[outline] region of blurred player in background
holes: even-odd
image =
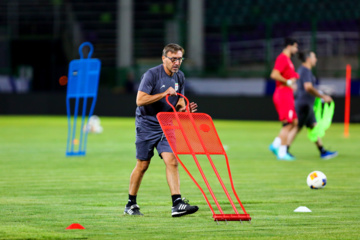
[[[284,42],[284,48],[281,54],[277,58],[273,69],[271,73],[270,77],[276,81],[276,87],[273,96],[273,101],[280,120],[282,124],[282,127],[278,136],[274,139],[273,143],[268,148],[276,155],[279,160],[285,160],[290,161],[296,159],[287,151],[292,142],[296,134],[298,121],[295,109],[293,90],[295,86],[295,82],[299,77],[295,70],[294,66],[291,60],[291,57],[298,52],[298,42],[294,39],[286,38]]]
[[[150,164],[150,161],[154,154],[154,148],[156,148],[159,155],[163,160],[166,166],[166,175],[172,198],[172,217],[179,217],[185,215],[194,213],[198,210],[198,206],[192,206],[181,198],[180,187],[180,182],[178,168],[178,162],[166,138],[156,117],[157,113],[173,111],[171,107],[166,101],[165,97],[170,94],[169,102],[176,107],[177,111],[182,112],[186,111],[184,98],[180,98],[177,93],[184,95],[185,87],[185,78],[183,73],[179,69],[183,60],[184,49],[180,46],[176,44],[169,44],[163,49],[162,58],[163,63],[157,66],[148,70],[142,77],[138,90],[136,102],[138,106],[136,110],[136,153],[137,163],[130,176],[129,195],[128,203],[125,207],[124,214],[135,215],[143,215],[140,211],[136,198],[143,177]],[[191,112],[197,111],[197,104],[192,102],[189,106]]]
[[[310,129],[314,128],[317,122],[315,116],[313,108],[314,106],[315,97],[321,98],[324,102],[329,103],[333,100],[331,97],[327,95],[322,93],[315,88],[315,77],[312,73],[312,68],[316,66],[317,61],[316,54],[310,51],[299,52],[299,58],[302,62],[302,65],[298,69],[298,73],[300,77],[297,83],[298,87],[296,97],[295,105],[298,116],[299,121],[298,126],[298,133],[304,125]],[[339,153],[325,150],[322,142],[319,136],[315,143],[318,148],[320,152],[320,157],[323,159],[329,159],[335,157]]]

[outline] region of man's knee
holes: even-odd
[[[290,122],[286,120],[284,121],[282,121],[282,127],[290,128],[297,127],[298,125],[298,119],[294,119]]]
[[[176,158],[174,157],[173,159],[172,157],[168,164],[170,164],[170,166],[175,167],[177,168],[178,166],[178,162]]]
[[[178,165],[178,161],[173,153],[162,153],[162,156],[166,165],[166,166],[171,167],[176,167],[177,169]]]
[[[147,172],[146,171],[148,168],[150,164],[150,161],[146,161],[140,160],[138,158],[137,162],[136,167],[139,171],[143,172]]]
[[[292,123],[293,126],[296,127],[298,126],[298,119],[294,119]]]

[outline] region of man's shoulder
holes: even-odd
[[[152,75],[156,75],[160,74],[161,71],[163,66],[161,63],[160,65],[153,67],[147,70],[147,74],[148,72],[151,73]]]
[[[304,70],[304,66],[300,65],[297,70],[297,72],[305,71]]]
[[[275,65],[277,65],[282,64],[280,65],[288,64],[288,59],[286,55],[282,53],[280,53],[277,57],[275,61]]]
[[[162,65],[159,65],[149,69],[142,75],[141,80],[146,79],[148,81],[152,80],[152,81],[156,79],[160,74],[160,72]]]
[[[297,72],[300,73],[311,73],[311,70],[301,65],[298,69]]]
[[[280,60],[288,58],[287,57],[284,53],[280,53],[277,57],[276,60]]]

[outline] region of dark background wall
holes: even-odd
[[[16,76],[17,72],[17,67],[23,65],[30,66],[33,70],[33,77],[31,83],[31,91],[37,91],[60,90],[64,89],[58,84],[59,77],[67,73],[69,61],[67,59],[64,53],[62,43],[60,40],[36,39],[17,40],[19,39],[11,41],[11,64],[13,67],[12,71]]]
[[[277,120],[277,115],[272,100],[272,96],[262,97],[225,97],[203,96],[188,95],[189,100],[198,103],[198,111],[207,113],[215,119],[261,120]],[[66,108],[65,93],[60,93],[56,92],[52,93],[46,92],[42,93],[17,94],[0,94],[0,114],[10,115],[66,115]],[[101,116],[123,116],[134,117],[136,106],[135,102],[136,98],[136,94],[114,94],[109,91],[99,91],[94,114]],[[333,122],[343,122],[344,118],[344,98],[334,98],[335,102],[335,112]],[[351,122],[360,122],[360,97],[352,97],[351,102]]]

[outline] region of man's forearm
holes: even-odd
[[[285,83],[287,82],[287,78],[286,80],[278,71],[274,71],[274,69],[270,76],[271,78],[275,80],[280,82]]]
[[[154,94],[156,95],[151,95],[141,92],[138,93],[136,104],[137,102],[137,106],[143,106],[151,104],[160,100],[166,96],[164,93]]]
[[[176,107],[176,111],[178,111],[185,108],[186,106],[185,107],[185,102],[183,98],[179,98],[178,104],[177,102],[175,109]]]
[[[322,98],[323,96],[316,88],[312,87],[309,88],[305,90],[307,91],[307,92],[316,97]]]

